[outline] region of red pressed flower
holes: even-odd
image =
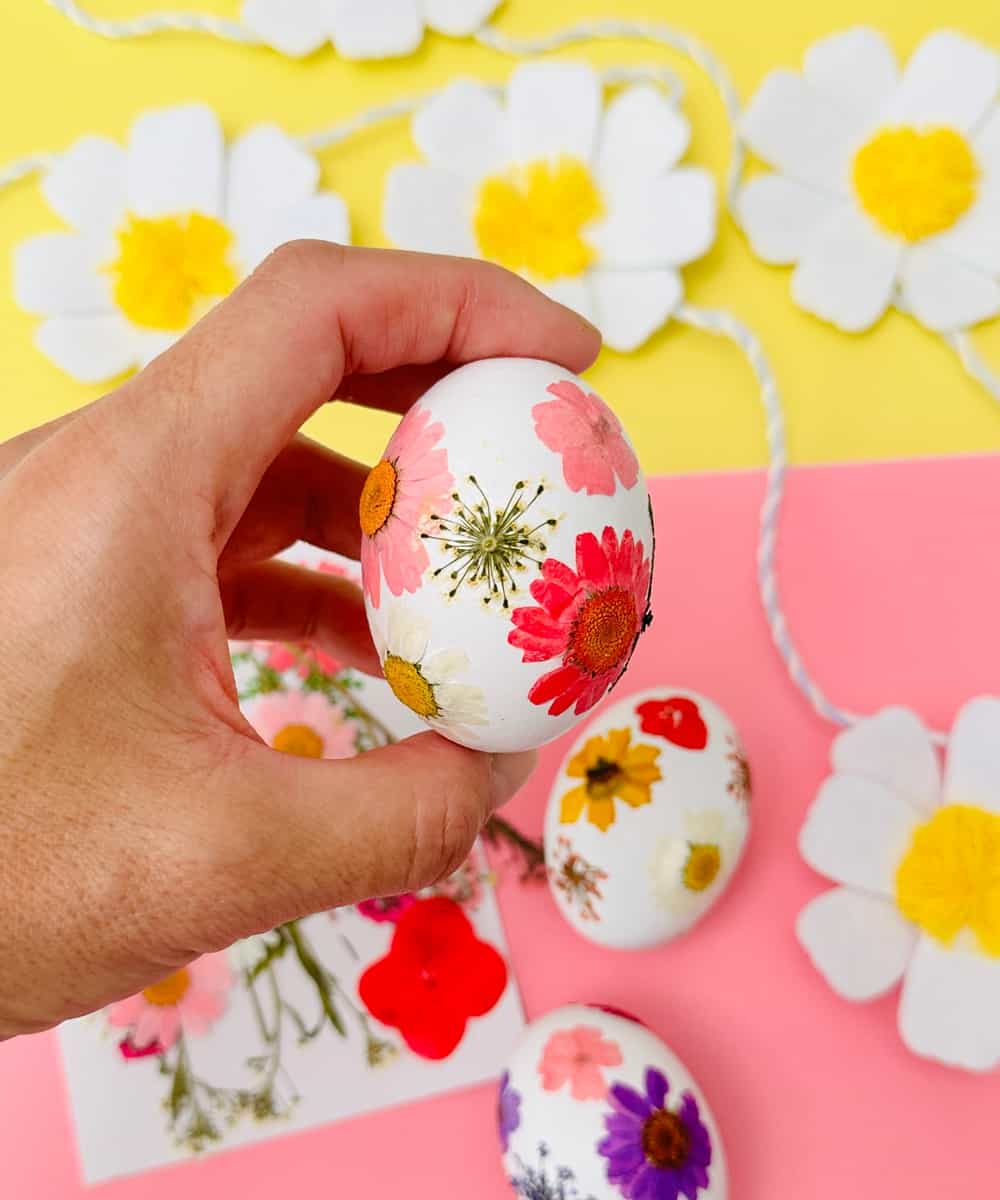
[[[137,1047],[130,1035],[127,1035],[118,1045],[119,1052],[124,1060],[134,1060],[164,1054],[164,1048],[157,1039],[145,1046]]]
[[[388,954],[367,969],[359,981],[359,996],[371,1015],[384,1024],[397,1029],[410,1049],[420,1057],[436,1060],[448,1057],[462,1040],[469,1018],[485,1015],[499,1002],[508,981],[505,961],[493,947],[481,941],[459,905],[447,897],[420,899],[399,918]]]
[[[704,750],[708,741],[708,730],[696,702],[684,697],[669,697],[662,700],[647,701],[636,708],[642,731],[659,736],[676,745],[689,750]]]
[[[547,559],[530,590],[539,607],[521,607],[511,614],[515,628],[508,636],[509,643],[522,651],[522,661],[538,663],[562,655],[562,665],[542,676],[529,691],[529,700],[538,705],[550,704],[549,715],[559,716],[573,705],[578,715],[594,706],[615,682],[627,664],[646,620],[651,567],[641,541],[636,543],[630,530],[621,537],[608,525],[599,541],[593,533],[580,534],[576,541],[576,571],[555,559]]]

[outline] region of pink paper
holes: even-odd
[[[515,965],[529,1016],[573,1000],[597,1000],[637,1013],[683,1057],[707,1093],[722,1129],[730,1162],[733,1200],[840,1200],[845,1195],[925,1200],[992,1195],[996,1189],[996,1125],[1000,1107],[1000,1075],[973,1077],[916,1059],[904,1050],[895,1028],[896,995],[866,1007],[837,1000],[809,964],[792,931],[798,909],[825,886],[797,857],[796,838],[805,810],[825,774],[832,730],[814,715],[787,679],[770,644],[754,588],[756,526],[763,476],[755,473],[658,480],[654,486],[659,550],[654,620],[625,687],[682,684],[704,692],[726,707],[745,736],[755,774],[754,828],[745,862],[726,897],[689,939],[653,952],[625,955],[600,950],[578,939],[560,920],[546,892],[506,881],[500,894]],[[788,618],[810,668],[835,702],[864,711],[904,702],[940,726],[972,695],[1000,691],[1000,457],[796,470],[790,480],[780,553]],[[333,1194],[391,1200],[510,1199],[499,1165],[490,1088],[481,1088],[105,1186],[101,1194],[124,1199],[175,1200],[180,1187],[189,1200]],[[0,1050],[0,1151],[4,1195],[62,1200],[82,1195],[53,1037],[16,1041]],[[549,749],[534,784],[509,808],[512,819],[537,830],[561,749]]]

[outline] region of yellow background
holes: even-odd
[[[434,88],[459,73],[500,82],[511,71],[513,60],[471,44],[430,35],[417,55],[389,63],[348,65],[327,49],[300,63],[270,51],[223,44],[198,35],[161,35],[139,41],[113,43],[76,29],[41,0],[2,0],[0,15],[0,164],[33,151],[59,151],[87,131],[123,137],[132,117],[144,108],[201,99],[216,107],[231,134],[259,121],[276,121],[294,133],[318,129],[375,102]],[[871,335],[846,336],[795,309],[789,295],[789,271],[758,264],[727,217],[713,252],[684,273],[690,302],[730,308],[758,331],[779,378],[788,414],[792,459],[799,462],[878,458],[1000,449],[1000,411],[986,393],[966,378],[950,350],[907,318],[891,314]],[[543,33],[584,17],[627,16],[668,21],[701,38],[728,65],[744,100],[771,67],[799,65],[806,46],[823,34],[864,22],[886,31],[902,57],[930,30],[946,25],[1000,46],[1000,5],[992,0],[839,0],[808,4],[790,0],[506,0],[497,26],[515,34]],[[744,466],[763,462],[764,448],[755,383],[738,352],[687,329],[671,325],[633,356],[604,352],[591,378],[626,421],[651,472]],[[59,227],[30,180],[0,193],[0,439],[77,406],[100,391],[77,384],[49,364],[32,345],[36,319],[18,311],[11,298],[10,250],[23,237]],[[351,207],[355,241],[384,244],[380,223],[382,181],[389,164],[414,155],[405,119],[372,130],[323,155],[324,183],[342,193]],[[562,52],[559,57],[585,57],[596,64],[660,62],[675,66],[688,86],[684,104],[695,129],[689,159],[712,167],[721,182],[729,148],[727,123],[715,91],[703,75],[663,49],[639,43],[601,42]],[[376,458],[387,436],[387,419],[337,405],[314,417],[310,432],[360,458]],[[155,0],[86,0],[91,12],[108,17],[132,17],[157,7]],[[177,0],[174,6],[236,18],[239,0]],[[977,332],[977,344],[1000,371],[1000,320]]]

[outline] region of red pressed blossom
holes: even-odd
[[[436,1060],[448,1057],[463,1039],[468,1019],[486,1014],[498,1003],[507,985],[507,966],[497,950],[477,938],[474,928],[457,903],[443,896],[417,900],[398,920],[388,955],[368,967],[359,981],[359,996],[372,1017],[398,1030],[411,1051],[424,1058]]]
[[[132,1039],[131,1035],[127,1035],[118,1045],[119,1052],[124,1060],[132,1060],[161,1055],[165,1052],[163,1047],[156,1039],[148,1045],[140,1047],[136,1045]]]
[[[636,710],[643,732],[659,736],[676,745],[689,750],[704,750],[708,742],[708,730],[697,704],[688,698],[675,696],[648,701],[638,706]]]
[[[516,608],[511,617],[516,628],[508,636],[509,643],[522,651],[523,662],[543,662],[561,655],[562,665],[542,676],[529,691],[529,700],[538,705],[550,704],[549,715],[558,716],[574,705],[576,715],[585,712],[600,700],[627,665],[646,620],[651,568],[641,540],[637,544],[630,530],[619,539],[614,529],[607,525],[599,542],[593,533],[580,534],[576,541],[576,571],[555,559],[547,559],[541,567],[541,577],[531,583],[531,595],[539,606]]]

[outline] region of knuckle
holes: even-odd
[[[318,270],[329,271],[342,265],[347,252],[345,247],[337,243],[317,239],[301,238],[283,243],[270,253],[257,270],[258,275],[283,279],[294,279],[310,275]]]

